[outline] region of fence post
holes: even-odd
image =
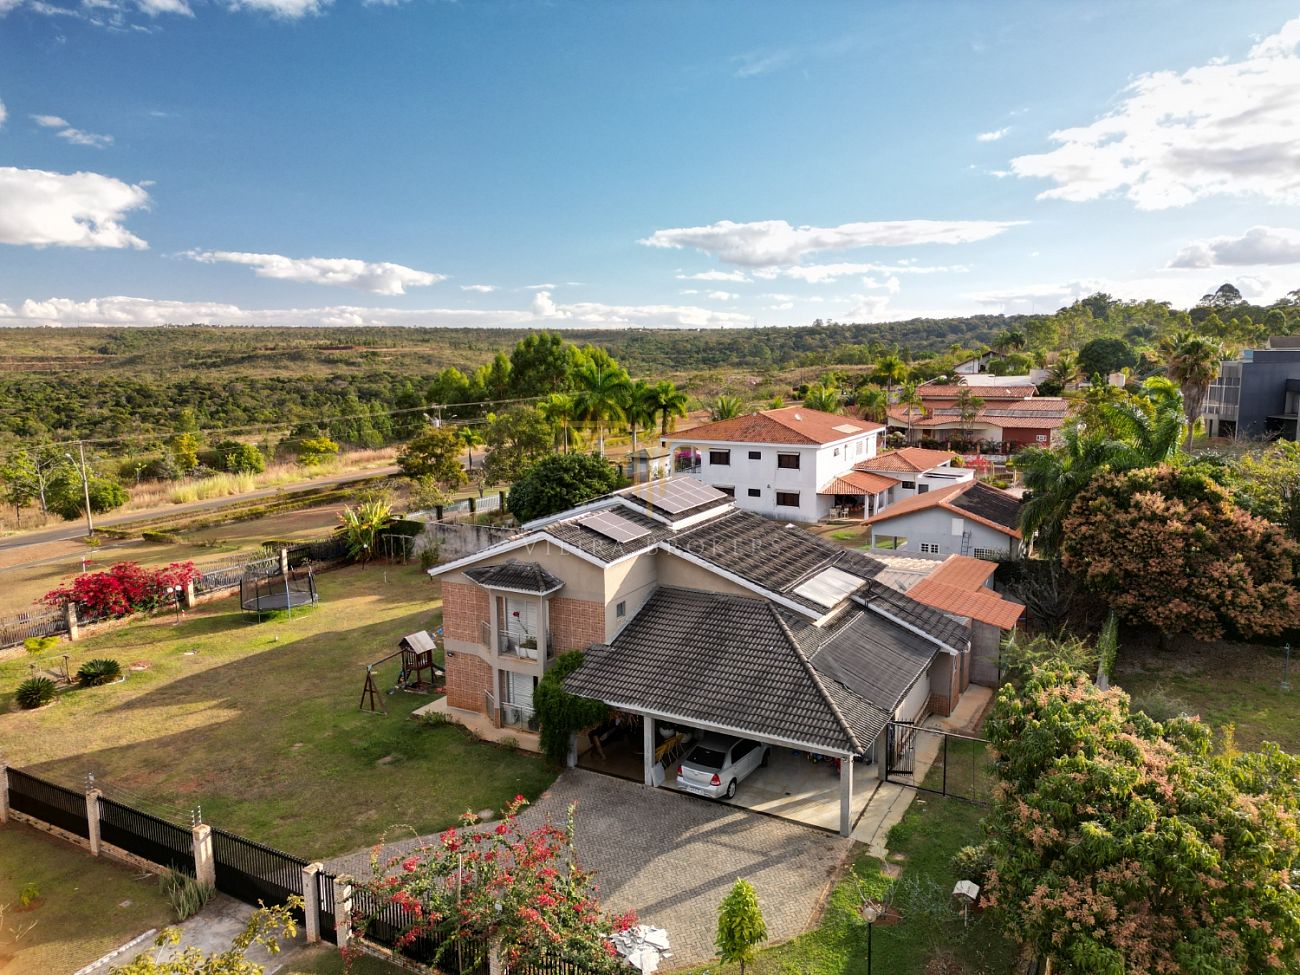
[[[333,879],[336,944],[341,950],[350,942],[352,933],[352,893],[353,889],[350,876],[342,875]]]
[[[279,552],[280,569],[282,577],[288,578],[289,573],[289,560],[287,548],[281,548]]]
[[[184,604],[186,609],[193,609],[196,605],[196,597],[194,580],[190,579],[185,585],[184,594]]]
[[[195,876],[198,883],[203,886],[215,889],[216,885],[216,875],[211,830],[209,825],[202,823],[197,823],[192,829]]]
[[[320,921],[320,895],[318,877],[324,865],[319,862],[312,862],[302,869],[302,890],[305,918],[304,927],[307,944],[315,944],[321,940]]]
[[[8,765],[0,760],[0,825],[8,822],[9,804],[8,775]]]
[[[99,799],[102,793],[92,785],[86,792],[85,797],[88,832],[88,838],[91,856],[100,856],[100,828]]]
[[[79,632],[76,605],[77,604],[70,600],[64,604],[64,613],[67,626],[67,633],[69,641],[77,641],[79,638]]]

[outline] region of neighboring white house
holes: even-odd
[[[693,474],[703,482],[734,497],[737,507],[768,516],[806,523],[814,523],[830,515],[833,507],[846,497],[835,490],[838,479],[853,473],[854,467],[875,457],[885,428],[879,423],[793,406],[712,422],[663,440],[673,449],[677,470]],[[892,485],[882,478],[853,495],[860,500],[866,494],[886,492]]]
[[[858,470],[885,476],[898,482],[889,494],[888,503],[892,504],[915,495],[973,480],[975,472],[969,468],[953,467],[952,462],[959,456],[952,451],[914,447],[905,447],[885,452],[856,466]]]
[[[991,561],[1020,555],[1024,547],[1018,525],[1021,501],[1010,494],[973,480],[916,494],[865,520],[871,527],[871,547],[916,555],[942,557],[957,554]]]

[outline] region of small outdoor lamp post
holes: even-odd
[[[868,931],[867,946],[867,975],[871,975],[872,969],[872,939],[874,923],[879,917],[881,912],[878,905],[869,902],[862,907],[862,915],[866,922]]]
[[[1289,667],[1291,652],[1291,645],[1289,642],[1285,644],[1284,676],[1279,688],[1284,692],[1289,692],[1291,688],[1289,680]]]
[[[181,621],[182,613],[182,604],[184,589],[182,585],[177,584],[169,587],[170,591],[174,594],[176,603],[176,620],[174,625],[178,625]]]

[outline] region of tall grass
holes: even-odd
[[[221,473],[173,488],[168,497],[173,503],[180,504],[203,500],[226,497],[252,491],[257,488],[257,477],[249,473]]]

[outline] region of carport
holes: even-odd
[[[619,713],[640,717],[640,781],[653,788],[671,786],[676,759],[656,732],[662,726],[716,733],[768,744],[777,762],[742,781],[733,804],[834,829],[845,837],[875,783],[875,774],[855,774],[854,757],[866,758],[891,715],[837,681],[819,675],[809,661],[807,650],[816,649],[817,628],[763,599],[661,586],[610,645],[590,648],[581,667],[565,679],[570,692],[603,701]],[[799,759],[813,770],[797,764],[794,752],[840,762],[838,778],[827,767]],[[629,778],[633,767],[624,753],[610,770]],[[862,779],[863,789],[854,791],[855,777]],[[578,764],[576,742],[571,764]]]

